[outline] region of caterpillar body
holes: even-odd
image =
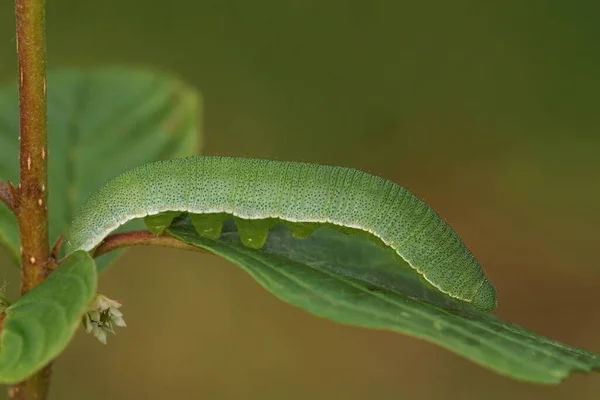
[[[67,254],[80,250],[91,251],[111,232],[132,219],[170,216],[168,220],[178,213],[188,213],[199,235],[218,238],[223,220],[231,216],[235,217],[242,244],[259,249],[264,243],[269,229],[278,221],[284,222],[299,236],[305,236],[318,226],[328,224],[346,231],[360,231],[378,238],[384,245],[390,247],[429,283],[447,295],[487,311],[496,308],[496,291],[475,258],[452,228],[431,208],[406,189],[390,181],[355,169],[297,162],[274,161],[261,159],[207,156],[194,156],[167,161],[157,162],[136,167],[112,179],[86,201],[71,225]]]

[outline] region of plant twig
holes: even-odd
[[[21,293],[24,294],[44,280],[48,274],[47,263],[49,256],[47,205],[47,175],[46,86],[45,0],[15,0],[19,88],[20,120],[20,175],[21,179],[18,190],[18,205],[16,211],[20,229],[21,257]],[[10,398],[22,400],[35,399],[42,400],[47,398],[52,367],[48,365],[24,382],[11,386],[8,391]]]
[[[0,200],[14,213],[16,213],[17,207],[16,200],[18,195],[16,190],[9,180],[8,184],[7,182],[0,181]]]
[[[150,245],[182,249],[203,252],[207,252],[200,248],[186,243],[176,238],[166,234],[156,235],[148,231],[140,230],[114,234],[105,238],[102,243],[98,246],[92,256],[95,258],[114,250],[125,247],[133,246]]]
[[[59,235],[56,240],[53,246],[51,251],[50,258],[54,260],[54,261],[58,260],[58,256],[63,242],[63,238],[62,235]]]

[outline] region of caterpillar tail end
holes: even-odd
[[[472,305],[484,311],[488,312],[493,310],[497,307],[497,303],[496,290],[492,283],[486,279],[479,289],[475,294],[471,301]]]

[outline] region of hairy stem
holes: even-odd
[[[119,233],[108,236],[97,248],[93,254],[94,258],[98,257],[111,251],[121,248],[132,246],[150,245],[175,248],[203,252],[205,251],[195,246],[190,245],[180,240],[166,234],[156,235],[148,231],[128,231],[130,232]]]
[[[48,274],[47,265],[49,257],[47,205],[47,159],[46,106],[46,52],[45,29],[45,0],[15,0],[16,16],[16,39],[18,59],[20,120],[20,183],[18,187],[18,198],[16,212],[20,230],[21,256],[21,293],[24,294],[43,281]],[[11,386],[8,391],[10,398],[22,400],[33,399],[43,400],[47,397],[52,366],[48,365],[24,382]]]

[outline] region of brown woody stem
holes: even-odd
[[[100,245],[96,249],[93,255],[95,258],[114,250],[125,247],[134,246],[150,245],[175,248],[180,249],[204,252],[201,248],[191,245],[171,236],[164,234],[156,235],[148,231],[142,231],[132,231],[114,234],[106,237]]]
[[[48,186],[47,181],[47,160],[48,156],[46,126],[46,52],[45,29],[45,0],[15,0],[19,88],[20,120],[20,183],[18,189],[18,199],[13,199],[13,208],[16,212],[20,230],[21,256],[21,293],[24,294],[43,281],[48,274],[47,266],[49,257],[47,205]],[[10,398],[22,400],[35,399],[42,400],[47,398],[52,366],[48,365],[24,382],[11,386],[8,391]]]
[[[49,256],[47,205],[47,146],[46,123],[46,70],[44,4],[44,0],[16,0],[17,34],[17,48],[19,64],[20,137],[20,165],[19,204],[17,212],[20,227],[22,268],[22,295],[45,279],[47,273],[43,267]]]

